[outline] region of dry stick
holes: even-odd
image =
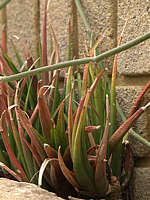
[[[64,68],[66,67],[75,66],[82,64],[84,64],[92,62],[98,62],[117,53],[119,53],[128,49],[150,38],[150,32],[147,33],[137,38],[136,39],[129,42],[118,47],[112,49],[106,52],[94,57],[90,57],[79,59],[68,61],[62,62],[52,65],[39,68],[29,71],[24,72],[9,76],[0,77],[0,81],[2,82],[6,82],[16,80],[23,78],[27,76],[31,76],[39,73],[51,71]]]

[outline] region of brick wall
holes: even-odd
[[[123,39],[123,43],[133,39],[149,31],[150,29],[150,0],[107,0],[81,0],[82,4],[95,37],[99,36],[107,28],[109,28],[109,33],[100,48],[101,53],[116,45],[126,19],[128,20]],[[118,98],[124,110],[126,115],[128,114],[132,104],[138,94],[146,82],[150,80],[150,40],[149,40],[137,46],[120,54],[118,58],[118,78],[117,82]],[[8,30],[8,42],[14,34],[20,37],[28,44],[29,48],[32,48],[34,31],[32,21],[32,6],[33,1],[27,0],[14,0],[7,6]],[[136,164],[134,178],[135,176],[133,187],[134,198],[137,200],[143,200],[150,199],[150,194],[149,190],[150,186],[150,150],[142,145],[132,137],[130,137],[136,159]],[[71,7],[70,7],[72,0],[60,0],[62,1],[51,0],[50,6],[48,12],[48,16],[49,22],[51,22],[55,31],[61,51],[60,52],[61,59],[66,59],[67,41],[67,35],[68,21],[71,14]],[[77,26],[75,30],[79,32],[77,37],[75,33],[76,40],[79,41],[79,55],[80,57],[86,54],[84,50],[87,45],[89,48],[88,36],[82,21],[77,13],[74,13],[73,18],[73,26]],[[134,126],[135,131],[150,141],[150,109],[144,114],[143,114]],[[144,98],[142,105],[150,100],[150,91],[148,91]],[[112,57],[108,61],[104,61],[107,65],[112,66]],[[43,9],[44,1],[41,1],[41,15]],[[13,53],[9,44],[8,49],[13,57]],[[18,45],[19,48],[22,48]]]
[[[150,80],[150,60],[149,62],[150,54],[150,41],[147,41],[139,45],[134,48],[120,54],[118,62],[118,69],[120,76],[118,83],[120,97],[122,105],[127,114],[130,107],[136,96],[142,88],[146,82]],[[124,19],[128,18],[128,22],[124,36],[123,43],[130,40],[149,31],[150,29],[150,15],[149,11],[150,1],[133,0],[129,1],[118,0],[118,37],[124,23]],[[150,194],[149,190],[150,186],[150,153],[149,149],[145,147],[132,137],[130,137],[136,159],[136,165],[135,169],[133,189],[134,195],[134,199],[141,200],[150,199]],[[150,108],[145,114],[140,117],[134,127],[135,131],[148,140],[150,140]],[[150,89],[145,96],[142,104],[150,100]]]

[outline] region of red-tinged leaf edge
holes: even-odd
[[[124,173],[123,172],[122,176],[125,177],[121,183],[121,188],[123,192],[127,187],[129,183],[129,181],[130,181],[133,174],[134,166],[134,157],[133,152],[131,146],[131,144],[127,143],[125,145],[125,155],[124,157],[125,159],[123,163]]]
[[[20,120],[22,125],[25,129],[27,133],[31,139],[31,145],[32,143],[35,147],[41,158],[42,159],[44,159],[46,156],[46,154],[43,147],[42,146],[42,145],[34,133],[33,130],[32,123],[31,125],[30,120],[28,120],[24,112],[18,107],[16,108],[18,109],[16,109],[18,113],[19,119]]]
[[[22,167],[17,159],[10,146],[7,139],[6,135],[8,135],[7,130],[6,120],[5,116],[5,112],[4,112],[1,117],[0,121],[1,125],[1,135],[6,149],[10,159],[12,162],[16,170],[20,175],[24,181],[28,182],[27,176],[26,175]]]
[[[3,57],[3,56],[0,55],[0,61],[2,64],[3,70],[2,68],[4,75],[13,75],[13,73],[8,65],[6,61]],[[14,83],[12,84],[17,85],[17,81],[16,80],[12,82]]]
[[[150,106],[150,102],[147,104],[145,104],[147,105],[140,108],[131,116],[120,126],[110,138],[109,141],[109,145],[110,153],[112,153],[115,147],[123,138],[126,133],[131,127],[134,121],[139,117],[140,117],[141,114]]]
[[[7,45],[6,40],[7,34],[6,25],[3,25],[1,33],[1,47],[2,53],[7,54]]]
[[[47,5],[48,1],[46,0],[45,1],[44,16],[43,26],[42,41],[42,66],[47,66],[47,27],[46,29],[47,21]],[[42,75],[42,82],[45,86],[46,85],[49,83],[49,72],[43,72]]]
[[[73,90],[71,90],[70,95],[69,101],[68,116],[68,139],[70,150],[72,147],[72,135],[73,125],[73,121],[72,106],[72,96]]]
[[[14,35],[14,36],[17,40],[18,41],[19,41],[22,46],[23,46],[25,50],[25,54],[26,58],[27,59],[31,57],[30,54],[29,50],[27,46],[21,39],[22,38],[17,37],[19,36]]]
[[[60,147],[59,146],[58,153],[58,159],[60,167],[64,175],[68,181],[75,189],[76,190],[78,191],[80,188],[80,186],[77,181],[73,172],[67,168],[61,155],[60,151]]]
[[[57,158],[57,151],[48,144],[44,144],[44,149],[49,159],[50,158]]]
[[[85,133],[89,133],[95,131],[95,130],[99,130],[101,126],[99,125],[95,126],[86,126],[85,129]]]
[[[24,181],[23,180],[20,176],[21,175],[19,175],[5,165],[4,163],[0,162],[0,166],[3,170],[4,169],[10,174],[17,180],[20,182]]]
[[[82,95],[83,97],[86,93],[87,89],[87,81],[89,68],[89,64],[85,64],[83,75],[83,79],[82,90]],[[94,53],[95,50],[99,44],[100,43],[101,43],[104,37],[105,33],[105,31],[101,37],[100,35],[94,46],[92,46],[94,47],[90,49],[89,56],[91,57]]]
[[[132,115],[133,115],[135,111],[136,111],[139,104],[142,98],[148,89],[149,87],[150,89],[150,81],[148,81],[148,82],[138,96],[135,102],[132,107],[128,118]]]
[[[111,191],[109,183],[107,179],[106,168],[106,161],[107,145],[109,129],[109,120],[110,116],[108,95],[106,95],[106,123],[104,132],[103,137],[99,146],[96,157],[96,161],[95,178],[95,184],[97,192],[101,194],[102,196],[107,194]]]
[[[24,141],[26,145],[27,145],[30,150],[32,154],[34,159],[39,167],[41,166],[42,162],[42,161],[39,155],[34,146],[33,147],[30,143],[29,144],[25,138],[24,137]]]
[[[50,24],[50,29],[53,36],[55,49],[56,57],[56,63],[60,62],[59,61],[59,51],[58,44],[54,30],[52,26],[52,24]]]
[[[53,123],[52,122],[51,117],[48,106],[45,99],[44,94],[45,88],[43,87],[41,87],[38,94],[38,106],[40,118],[40,120],[42,128],[43,134],[49,144],[50,144],[50,134],[53,127]]]

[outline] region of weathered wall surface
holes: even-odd
[[[11,39],[17,47],[20,51],[20,52],[24,52],[23,49],[22,45],[19,43],[18,44],[17,40],[13,37],[16,36],[20,38],[26,43],[27,43],[29,48],[31,49],[32,45],[32,39],[31,39],[33,35],[33,26],[31,22],[32,16],[32,1],[24,0],[23,2],[20,0],[14,0],[8,5],[7,10],[7,20],[8,38],[8,53],[11,53],[11,57],[15,56],[14,55],[11,43]],[[24,53],[21,53],[22,56],[24,56]]]
[[[150,40],[149,40],[131,49],[124,52],[119,55],[118,65],[118,69],[120,77],[118,81],[119,96],[120,101],[123,108],[126,114],[127,115],[133,102],[138,94],[146,83],[146,82],[150,80],[150,61],[149,63],[150,55]],[[123,39],[123,43],[133,39],[149,31],[150,29],[150,12],[149,14],[150,1],[133,0],[129,1],[125,1],[119,0],[118,3],[118,39],[126,19],[128,20],[125,30]],[[136,162],[136,165],[134,175],[134,182],[132,186],[132,190],[134,194],[134,199],[139,200],[143,200],[150,199],[150,195],[149,191],[150,185],[150,150],[143,145],[130,135],[130,140],[132,144]],[[142,115],[137,121],[133,128],[135,131],[145,138],[150,141],[150,109]],[[144,98],[142,103],[143,105],[150,100],[150,89],[146,94]]]
[[[109,32],[105,38],[100,48],[101,53],[115,46],[125,23],[125,20],[128,19],[123,38],[123,43],[133,39],[149,31],[150,29],[150,0],[114,0],[116,1],[108,0],[81,0],[82,5],[88,18],[94,37],[98,37],[100,35],[108,28]],[[118,58],[118,97],[119,101],[125,112],[126,116],[128,115],[132,104],[143,87],[150,78],[150,40],[149,40],[137,46],[120,54]],[[8,28],[8,42],[15,35],[19,36],[23,41],[27,42],[29,48],[32,48],[33,40],[33,35],[32,14],[33,2],[29,0],[14,0],[7,6]],[[150,199],[150,195],[149,191],[150,185],[150,150],[142,145],[132,137],[129,138],[133,146],[137,167],[135,170],[135,182],[133,190],[135,194],[135,199],[143,200]],[[73,0],[63,0],[59,1],[51,0],[51,1],[48,11],[48,21],[53,25],[61,51],[60,52],[61,59],[66,59],[67,51],[67,47],[68,35],[67,37],[68,22],[71,17],[71,9],[70,5]],[[75,11],[73,18],[73,28],[74,26],[73,36],[76,40],[74,43],[74,47],[79,49],[78,54],[75,51],[76,57],[87,55],[86,46],[89,48],[90,44],[86,30],[80,17]],[[142,115],[133,128],[135,131],[150,141],[150,109]],[[150,90],[146,94],[142,103],[143,105],[150,100]],[[41,23],[43,18],[43,13],[44,1],[41,1]],[[104,62],[108,65],[112,65],[112,57],[108,61]],[[10,45],[9,46],[8,51],[13,55]]]
[[[102,45],[100,45],[99,50],[101,53],[117,45],[117,0],[112,1],[110,0],[100,0],[102,1],[97,0],[93,1],[89,0],[82,0],[81,2],[83,7],[85,11],[85,15],[86,15],[91,28],[91,31],[95,40],[97,38],[100,36],[105,32],[105,37],[103,41]],[[85,51],[86,47],[90,48],[89,42],[90,42],[87,32],[83,23],[79,16],[78,15],[79,21],[79,38],[80,44],[79,42],[80,55],[83,56],[85,52],[87,56],[87,53]],[[108,58],[110,59],[105,60],[105,64],[111,66],[113,61],[113,58]]]

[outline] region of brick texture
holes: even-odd
[[[122,0],[124,1],[120,0],[118,2],[118,37],[119,37],[123,27],[125,23],[125,20],[128,19],[123,38],[123,43],[136,38],[137,37],[143,34],[148,32],[150,29],[150,14],[149,9],[150,5],[150,1],[132,0],[126,0],[128,1]],[[137,74],[142,74],[150,75],[150,64],[149,60],[150,52],[150,40],[147,40],[139,45],[120,54],[119,57],[118,69],[120,73],[127,75],[134,76]]]
[[[127,118],[129,114],[132,106],[136,99],[138,95],[142,90],[142,87],[138,86],[119,86],[117,89],[118,96],[118,100],[124,113]],[[133,126],[133,130],[149,141],[150,141],[150,125],[149,120],[150,114],[150,110],[149,108],[146,112],[141,115]],[[129,138],[130,142],[131,142],[135,157],[143,157],[150,156],[150,149],[145,146],[138,141],[131,135],[129,133]],[[150,101],[150,89],[145,95],[142,102],[141,102],[140,106],[144,105]]]
[[[8,54],[12,55],[10,56],[14,58],[15,58],[13,49],[11,44],[11,40],[13,41],[20,53],[20,54],[24,60],[24,49],[22,45],[14,38],[14,34],[15,35],[20,38],[26,43],[27,43],[29,49],[32,49],[32,42],[31,38],[33,34],[33,27],[31,22],[32,14],[32,1],[24,0],[23,2],[20,0],[14,0],[8,5],[7,9],[8,29]]]
[[[136,200],[149,200],[150,198],[150,189],[149,191],[150,185],[150,168],[144,168],[140,167],[142,168],[135,168],[134,171],[134,175],[133,180],[134,180],[131,186],[131,190],[133,194],[133,198]]]
[[[90,25],[91,29],[94,39],[95,39],[102,35],[105,30],[106,32],[106,36],[99,48],[99,50],[101,53],[107,50],[116,46],[117,44],[117,37],[116,39],[117,33],[117,20],[116,16],[117,10],[117,1],[115,0],[114,1],[108,0],[97,0],[93,1],[89,0],[81,0],[82,4],[85,14]],[[83,22],[79,16],[79,42],[80,40],[79,46],[80,52],[80,56],[84,56],[87,55],[86,48],[86,47],[90,48],[90,41],[87,32],[83,23]],[[112,66],[113,58],[108,59],[102,62],[108,67]]]

